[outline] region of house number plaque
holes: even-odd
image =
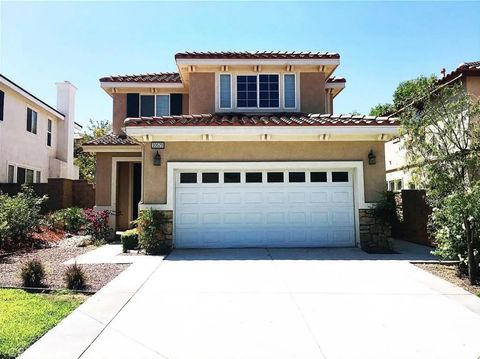
[[[164,149],[165,147],[165,142],[151,142],[151,149]]]

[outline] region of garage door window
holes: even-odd
[[[197,183],[197,174],[195,173],[181,173],[180,176],[180,183]]]
[[[282,172],[268,172],[267,175],[267,182],[272,183],[279,183],[284,182],[284,173]]]
[[[225,172],[224,175],[224,183],[239,183],[241,182],[240,173],[238,172]]]
[[[247,172],[246,175],[246,183],[261,183],[262,181],[262,173],[260,172]]]
[[[348,172],[332,172],[332,182],[348,182]]]
[[[218,183],[219,181],[219,174],[217,173],[202,173],[202,183]]]
[[[311,172],[310,175],[310,181],[313,182],[327,182],[327,173],[325,172]]]
[[[305,182],[305,172],[289,172],[289,182],[294,182],[296,183],[301,182]]]

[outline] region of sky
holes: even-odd
[[[68,80],[78,88],[76,100],[76,121],[86,126],[89,119],[111,121],[112,100],[99,86],[99,78],[108,75],[176,71],[174,53],[182,51],[226,51],[230,50],[267,51],[326,51],[341,53],[341,62],[334,74],[347,78],[346,88],[335,98],[334,113],[368,112],[373,105],[390,101],[394,90],[400,82],[422,75],[438,74],[443,66],[449,72],[464,62],[480,60],[480,2],[227,2],[16,2],[0,1],[0,73],[51,105],[57,104],[55,82]]]

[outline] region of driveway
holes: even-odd
[[[312,359],[363,358],[422,358],[478,358],[480,354],[478,331],[480,327],[480,299],[418,268],[406,261],[390,260],[393,256],[370,256],[357,249],[243,249],[239,250],[176,250],[147,274],[143,273],[146,278],[110,319],[104,319],[104,326],[75,357],[88,358],[167,358],[171,359],[286,358]],[[79,338],[64,337],[58,345],[67,347]],[[37,348],[33,346],[25,357],[41,357]],[[102,301],[103,308],[108,308],[108,302]],[[51,348],[52,358],[56,348]]]

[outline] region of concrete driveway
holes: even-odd
[[[418,268],[406,261],[389,260],[392,256],[370,256],[357,249],[245,249],[241,250],[176,250],[148,273],[144,270],[145,279],[109,320],[104,320],[104,326],[73,358],[167,358],[171,359],[286,358],[318,359],[355,358],[422,358],[476,358],[480,357],[480,341],[478,335],[480,324],[480,299]],[[26,353],[25,357],[40,357],[41,344]],[[61,339],[60,346],[74,345],[76,338],[68,337]],[[51,348],[50,357],[55,357],[55,348]],[[109,305],[104,299],[101,304],[106,309]],[[109,298],[115,303],[114,295]]]

